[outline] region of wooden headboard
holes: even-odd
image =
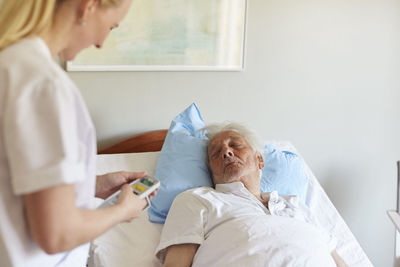
[[[135,135],[131,137],[99,151],[98,154],[107,154],[128,153],[151,152],[160,151],[164,142],[168,130],[162,129],[164,130],[159,130],[147,132]]]

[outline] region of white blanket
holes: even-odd
[[[160,244],[157,249],[159,258],[163,258],[165,250],[169,246],[178,244],[193,243],[200,245],[193,260],[192,267],[240,267],[244,266],[261,267],[269,266],[274,267],[304,267],[337,267],[331,255],[336,245],[336,240],[317,225],[305,205],[300,203],[296,196],[278,196],[277,192],[267,193],[262,193],[261,198],[268,200],[268,209],[239,182],[226,184],[217,184],[215,189],[207,187],[202,187],[187,191],[177,196],[171,208],[162,232]]]

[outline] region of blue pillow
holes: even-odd
[[[196,105],[194,103],[186,109],[172,120],[169,130],[157,162],[155,175],[161,182],[161,186],[156,197],[152,198],[152,204],[148,211],[150,221],[158,223],[164,223],[174,198],[183,191],[197,187],[206,186],[213,187],[210,173],[206,161],[208,139],[203,131],[197,131],[204,127],[205,123]],[[302,159],[294,153],[279,150],[271,145],[266,145],[263,155],[265,166],[262,172],[261,183],[261,192],[277,191],[281,194],[285,194],[298,195],[304,202],[308,183],[308,178],[305,173]]]
[[[262,154],[264,159],[265,166],[262,172],[260,186],[262,192],[270,192],[276,190],[279,194],[296,195],[304,202],[306,197],[308,181],[308,177],[304,169],[304,164],[302,159],[297,155],[291,152],[278,150],[272,145],[266,145]]]
[[[157,162],[155,176],[161,181],[161,186],[156,196],[152,200],[152,204],[148,211],[150,221],[158,223],[164,223],[174,198],[183,191],[197,187],[206,186],[213,186],[209,170],[206,163],[208,139],[203,131],[197,131],[205,126],[203,119],[196,105],[194,103],[186,109],[172,120],[171,124]]]

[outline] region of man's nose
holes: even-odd
[[[226,148],[224,151],[223,156],[224,160],[226,158],[234,157],[232,156],[234,155],[231,149],[230,148]]]

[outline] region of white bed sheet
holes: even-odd
[[[154,252],[159,242],[162,225],[153,223],[148,220],[148,215],[146,210],[140,218],[128,223],[123,223],[116,226],[93,241],[91,247],[88,263],[88,267],[128,267],[132,266],[157,267],[161,265],[154,255]],[[306,201],[312,212],[326,230],[334,235],[338,239],[337,251],[349,266],[360,267],[364,267],[373,266],[359,244],[330,200],[306,163],[306,170],[310,178]],[[97,160],[97,173],[102,174],[108,172],[123,170],[132,171],[140,171],[145,170],[150,175],[154,175],[157,159],[160,152],[149,152],[145,153],[116,154],[106,155],[98,155]],[[267,142],[274,144],[278,149],[291,151],[299,154],[290,142],[274,142]],[[94,207],[100,204],[102,200],[96,199],[93,204]]]

